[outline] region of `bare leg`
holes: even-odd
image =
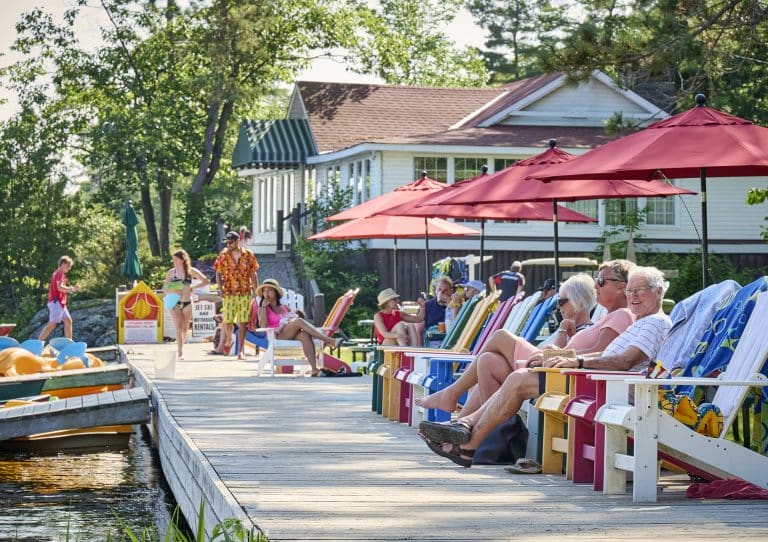
[[[73,326],[71,318],[67,317],[66,316],[63,320],[64,330],[64,336],[67,338],[72,339],[73,335]]]
[[[246,331],[247,325],[247,321],[238,323],[238,345],[237,360],[245,360],[246,358],[244,352]]]
[[[478,355],[469,365],[457,380],[447,387],[435,393],[423,398],[419,398],[415,400],[416,404],[425,408],[433,408],[442,410],[448,412],[452,412],[456,410],[458,400],[464,392],[468,390],[477,384],[477,365]]]
[[[296,338],[297,334],[301,331],[314,338],[324,342],[329,345],[336,346],[338,340],[335,340],[301,318],[297,318],[286,323],[281,332],[279,338],[290,340]]]
[[[223,333],[221,339],[221,351],[226,355],[228,355],[231,349],[232,345],[232,338],[234,327],[234,323],[223,323]]]
[[[492,430],[518,412],[525,400],[530,399],[539,395],[539,378],[537,374],[526,371],[517,371],[509,375],[499,390],[479,409],[469,416],[462,418],[472,425],[472,433],[470,441],[461,448],[475,450],[485,438],[490,434]]]
[[[413,347],[419,346],[419,342],[418,333],[416,329],[415,324],[411,323],[407,323],[406,327],[409,338],[409,346],[415,346]]]
[[[301,341],[303,352],[311,367],[313,375],[319,374],[316,359],[316,351],[313,339],[309,334],[303,331],[299,331],[295,338],[295,339]]]
[[[46,325],[41,331],[38,337],[38,340],[45,341],[49,334],[55,330],[58,323],[50,321]]]
[[[182,311],[176,306],[171,310],[171,314],[174,325],[177,347],[177,359],[183,359],[183,350],[184,338],[182,330],[183,322],[183,316]]]
[[[465,416],[474,412],[483,405],[484,401],[481,400],[480,393],[478,386],[476,385],[469,390],[468,397],[461,409],[461,415]]]
[[[401,321],[396,324],[390,331],[397,335],[396,341],[399,346],[412,346],[411,339],[409,335],[409,324]]]

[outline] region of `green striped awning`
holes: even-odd
[[[241,123],[238,139],[233,153],[232,164],[235,169],[247,168],[266,169],[294,168],[306,162],[306,158],[318,154],[307,119],[282,119],[264,121],[250,121],[246,120]]]

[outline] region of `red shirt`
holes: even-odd
[[[385,327],[387,331],[390,331],[395,325],[401,321],[401,316],[400,311],[396,310],[389,314],[382,312],[379,313],[381,316]],[[384,337],[374,325],[374,327],[379,345],[382,344],[384,340]]]
[[[52,275],[49,288],[49,293],[48,302],[58,301],[61,306],[66,306],[67,298],[67,294],[63,291],[59,289],[58,285],[60,282],[62,286],[66,286],[66,276],[61,268],[57,268],[55,272]]]

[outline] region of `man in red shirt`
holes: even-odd
[[[72,340],[72,320],[67,308],[67,294],[76,292],[80,290],[80,286],[76,285],[67,286],[67,279],[66,275],[73,265],[73,259],[65,255],[59,259],[58,266],[51,278],[47,305],[50,313],[48,324],[42,330],[38,338],[44,341],[55,328],[58,324],[63,322],[64,326],[64,336]]]

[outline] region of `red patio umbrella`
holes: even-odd
[[[377,215],[375,216],[355,219],[310,236],[308,240],[347,240],[385,238],[394,240],[394,266],[396,270],[397,238],[418,238],[425,237],[427,241],[425,252],[427,275],[427,286],[429,282],[429,258],[428,240],[430,235],[434,237],[451,237],[476,236],[481,233],[474,229],[438,218],[428,218],[397,216]],[[396,289],[396,283],[392,286]]]
[[[708,284],[708,249],[706,183],[707,177],[755,176],[768,174],[768,128],[758,126],[749,121],[705,106],[705,96],[699,93],[696,97],[697,106],[687,111],[652,124],[645,129],[603,145],[571,161],[565,166],[556,166],[537,172],[536,176],[548,180],[623,178],[632,179],[700,178],[702,223],[702,262],[704,287]]]
[[[442,190],[446,187],[446,184],[428,178],[425,171],[420,179],[394,189],[394,190],[326,218],[327,221],[337,221],[350,220],[367,217],[371,216],[396,205],[404,203],[422,195]]]
[[[553,213],[551,205],[545,202],[521,202],[507,203],[495,202],[484,204],[472,204],[468,205],[458,204],[431,204],[434,199],[444,199],[448,195],[453,194],[467,186],[489,176],[484,174],[447,186],[443,190],[429,193],[405,203],[389,208],[380,214],[420,217],[433,217],[481,220],[480,267],[480,276],[484,277],[483,268],[485,220],[544,221],[553,219]],[[583,223],[596,222],[593,218],[562,206],[558,206],[557,211],[559,220],[570,222],[579,222]]]
[[[560,276],[559,255],[558,207],[556,201],[573,201],[589,199],[604,199],[634,197],[662,197],[671,195],[695,193],[658,181],[634,181],[609,179],[598,182],[591,180],[560,182],[547,182],[531,177],[553,165],[574,160],[574,156],[557,148],[555,140],[549,140],[550,148],[544,152],[517,163],[510,167],[467,185],[451,193],[442,192],[429,199],[429,205],[466,205],[478,207],[495,203],[530,201],[552,201],[552,212],[554,236],[555,276],[558,281]]]

